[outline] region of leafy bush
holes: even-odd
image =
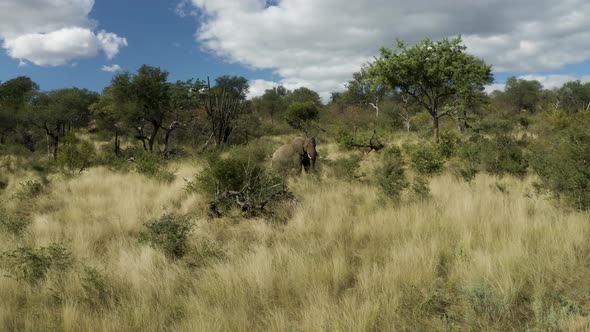
[[[441,172],[445,161],[443,156],[437,147],[429,143],[424,142],[417,144],[404,146],[409,155],[414,169],[419,173],[423,175],[432,175]]]
[[[352,180],[356,179],[356,173],[360,166],[361,157],[357,155],[353,155],[349,157],[342,157],[335,160],[333,165],[334,169],[334,173],[337,178],[348,180]]]
[[[249,146],[231,149],[228,156],[224,157],[217,153],[209,155],[207,165],[203,171],[197,177],[195,183],[191,183],[188,188],[204,191],[213,198],[210,202],[210,216],[219,217],[223,214],[222,210],[229,209],[236,207],[247,215],[254,215],[261,212],[265,212],[265,206],[272,201],[290,197],[285,188],[283,179],[279,174],[264,167],[263,162],[269,154],[265,147]]]
[[[461,140],[459,136],[455,132],[451,131],[446,131],[441,133],[440,137],[440,141],[438,146],[440,153],[444,158],[448,158],[454,155],[458,146],[461,144]]]
[[[532,152],[530,156],[532,166],[541,179],[540,187],[551,190],[557,196],[562,198],[569,204],[577,209],[584,210],[590,209],[590,168],[589,164],[590,148],[590,131],[586,128],[574,128],[565,131],[545,141],[541,141],[531,148]]]
[[[45,190],[45,184],[40,180],[27,180],[20,183],[20,188],[15,195],[20,199],[34,198],[42,194]]]
[[[28,218],[14,214],[9,212],[4,208],[0,206],[0,229],[12,235],[17,236],[21,236],[31,222]]]
[[[319,110],[318,106],[315,102],[311,101],[305,102],[293,102],[288,108],[286,113],[285,118],[287,122],[292,128],[301,130],[305,132],[309,129],[310,123],[318,118],[319,114]]]
[[[139,173],[158,180],[164,182],[169,182],[173,181],[175,177],[174,173],[166,169],[166,160],[162,156],[158,154],[150,153],[143,151],[139,151],[134,159],[134,169]]]
[[[144,224],[145,230],[139,234],[139,242],[148,244],[153,247],[162,250],[168,257],[175,258],[181,258],[186,253],[186,240],[193,226],[193,222],[187,216],[180,216],[173,214],[165,214],[159,218],[150,220]]]
[[[355,130],[354,132],[345,128],[340,128],[338,132],[337,142],[341,146],[348,149],[355,148],[365,148],[378,151],[384,147],[382,140],[382,133],[376,130]]]
[[[417,197],[421,199],[424,199],[429,197],[430,195],[430,191],[429,182],[426,178],[422,177],[416,177],[413,182],[411,186],[412,193]]]
[[[61,171],[66,174],[72,174],[81,173],[86,168],[92,165],[95,161],[96,157],[96,153],[94,145],[88,141],[79,139],[72,130],[66,137],[57,158],[57,163]]]
[[[115,297],[115,293],[107,281],[107,278],[100,271],[95,268],[83,265],[83,270],[80,276],[81,285],[83,290],[83,294],[82,298],[86,304],[93,308],[102,308],[106,305]]]
[[[409,185],[409,184],[405,178],[405,170],[404,163],[400,149],[396,147],[392,147],[385,150],[382,157],[383,159],[381,167],[378,167],[375,172],[375,177],[377,184],[387,197],[394,199],[398,199],[402,193]]]
[[[46,279],[48,271],[64,272],[70,269],[73,265],[74,261],[69,251],[62,244],[54,243],[49,246],[36,249],[25,247],[21,247],[13,251],[3,252],[0,257],[0,266],[9,273],[9,276],[17,280],[26,281],[33,286]]]
[[[526,174],[528,163],[524,156],[523,150],[522,149],[515,140],[508,136],[500,136],[494,139],[489,139],[481,141],[481,150],[480,159],[485,170],[492,174],[502,175],[509,174],[519,176],[523,176]]]

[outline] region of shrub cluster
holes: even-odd
[[[333,164],[334,175],[338,178],[350,181],[357,179],[357,172],[360,166],[361,157],[357,155],[353,155],[349,157],[342,157],[335,160]]]
[[[441,172],[445,163],[445,159],[438,146],[431,144],[433,143],[423,142],[413,145],[406,145],[404,148],[409,156],[412,163],[413,167],[419,174],[427,176],[437,174]]]
[[[9,276],[17,280],[26,281],[33,286],[46,279],[47,273],[51,271],[63,272],[69,270],[73,265],[74,261],[68,249],[61,244],[57,243],[53,243],[47,247],[43,247],[36,249],[28,247],[20,247],[13,251],[3,252],[0,256],[0,267],[9,273]]]
[[[159,218],[150,220],[144,223],[145,230],[139,234],[139,243],[145,243],[155,248],[160,249],[169,257],[174,258],[181,258],[185,254],[187,246],[186,242],[188,235],[193,227],[193,223],[188,217],[171,214],[165,214]]]
[[[265,206],[269,203],[290,197],[285,187],[284,180],[277,172],[267,169],[264,165],[264,161],[270,153],[265,146],[247,146],[231,149],[225,157],[219,153],[213,153],[208,156],[206,168],[197,176],[196,181],[188,183],[187,189],[200,190],[210,195],[210,216],[218,217],[233,208],[239,208],[246,216],[252,216],[266,211]]]
[[[404,190],[408,188],[409,184],[405,177],[405,166],[400,148],[395,147],[391,147],[384,150],[382,156],[382,165],[375,170],[375,178],[379,187],[387,197],[395,200],[399,198]]]
[[[586,210],[590,209],[590,129],[578,127],[566,130],[561,132],[547,140],[542,141],[532,146],[530,158],[533,168],[541,179],[540,187],[551,190],[557,196],[563,199],[574,208],[582,210]]]

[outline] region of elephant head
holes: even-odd
[[[313,168],[315,167],[315,162],[317,157],[316,146],[316,141],[315,137],[308,137],[304,138],[302,137],[298,137],[293,140],[292,144],[294,149],[302,156],[303,160],[303,165],[307,172],[310,166]]]

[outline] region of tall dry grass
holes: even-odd
[[[292,181],[290,186],[302,202],[286,225],[261,219],[243,220],[232,218],[207,221],[204,197],[183,192],[184,179],[199,168],[181,163],[176,180],[166,185],[136,174],[117,174],[104,169],[92,169],[75,179],[54,179],[49,192],[27,203],[32,205],[32,223],[21,240],[0,232],[0,251],[8,251],[24,244],[35,248],[59,241],[70,250],[75,262],[73,269],[49,274],[43,283],[32,285],[6,277],[0,278],[0,330],[15,331],[63,330],[68,331],[158,331],[167,330],[190,331],[302,331],[509,330],[590,330],[590,222],[587,214],[562,211],[544,198],[529,194],[532,179],[496,178],[480,174],[471,185],[444,174],[431,180],[432,197],[427,200],[404,199],[396,205],[383,199],[377,189],[369,185],[307,176]],[[189,253],[176,261],[136,240],[144,222],[167,211],[191,215],[196,224],[189,240]],[[26,202],[10,200],[13,209]],[[13,184],[3,196],[17,189]],[[11,184],[25,178],[11,178]]]

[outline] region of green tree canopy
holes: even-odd
[[[535,80],[527,80],[514,77],[510,77],[506,82],[506,85],[504,95],[509,103],[517,110],[519,111],[524,109],[531,112],[535,112],[540,102],[543,89],[541,83]]]
[[[369,64],[369,72],[376,79],[387,85],[392,89],[410,97],[427,110],[433,119],[434,135],[437,142],[439,138],[439,119],[449,113],[440,112],[442,106],[457,96],[466,95],[479,91],[483,91],[485,85],[493,81],[491,67],[482,60],[465,53],[466,47],[462,45],[462,41],[460,37],[454,39],[445,39],[435,42],[429,39],[423,40],[411,47],[402,41],[398,41],[397,47],[393,49],[382,48],[380,55],[373,63]]]
[[[287,110],[286,117],[285,117],[287,122],[292,128],[296,129],[301,130],[306,133],[308,132],[311,122],[318,119],[319,113],[319,107],[312,101],[308,101],[306,102],[295,102],[290,105]]]

